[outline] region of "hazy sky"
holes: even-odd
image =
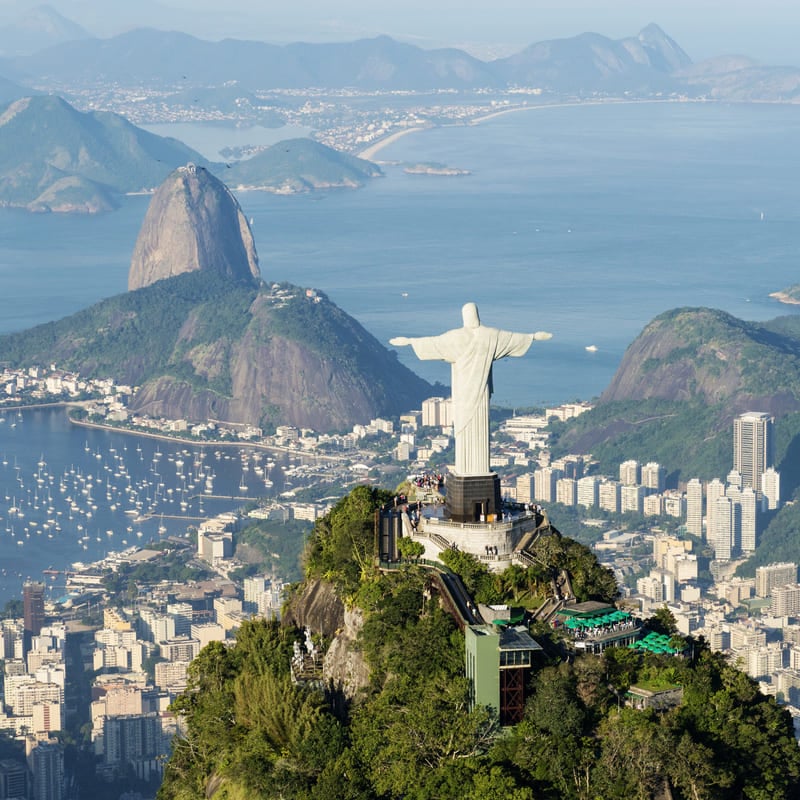
[[[98,35],[107,36],[138,25],[178,29],[206,38],[250,38],[273,42],[346,40],[383,33],[427,47],[442,46],[467,47],[483,57],[495,51],[506,53],[543,39],[570,36],[590,30],[616,39],[635,34],[649,22],[656,22],[696,60],[719,54],[742,53],[768,64],[800,64],[800,4],[795,0],[578,0],[404,0],[394,3],[371,0],[239,0],[227,3],[214,0],[53,0],[49,4]],[[42,0],[0,0],[0,16],[10,19],[23,8],[39,5]]]

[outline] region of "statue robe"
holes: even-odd
[[[481,325],[450,330],[437,336],[414,338],[408,340],[420,360],[442,360],[451,363],[453,415],[455,440],[455,472],[461,476],[490,474],[489,441],[489,399],[492,392],[492,365],[495,360],[509,356],[519,357],[526,353],[534,339],[534,334],[513,333]]]

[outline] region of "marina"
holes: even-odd
[[[303,486],[311,476],[297,457],[241,446],[203,446],[71,425],[63,408],[5,412],[0,419],[0,604],[18,595],[24,579],[40,579],[44,571],[54,585],[60,572],[76,561],[86,562],[105,557],[110,552],[175,536],[183,537],[205,519],[265,498],[275,499],[291,485]]]

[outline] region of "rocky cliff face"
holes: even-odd
[[[347,610],[337,594],[333,585],[325,581],[311,580],[304,585],[302,592],[292,599],[283,616],[283,624],[293,624],[301,628],[307,627],[314,633],[320,634],[331,642],[323,660],[323,677],[346,697],[352,699],[369,684],[370,670],[360,650],[355,645],[364,620],[362,612],[356,607]]]
[[[191,164],[173,171],[156,191],[149,206],[133,252],[128,283],[129,290],[140,289],[162,279],[192,271],[212,271],[240,282],[257,283],[261,277],[253,237],[246,219],[237,201],[225,185],[205,169]]]
[[[667,312],[654,319],[628,348],[617,372],[600,399],[601,403],[655,398],[673,401],[698,401],[711,405],[724,402],[730,413],[739,413],[754,408],[779,415],[800,409],[800,342],[795,331],[778,320],[768,323],[746,322],[721,311],[704,308],[683,308]]]
[[[301,592],[292,598],[283,615],[283,623],[290,625],[295,625],[300,628],[309,627],[314,633],[318,633],[329,639],[335,636],[344,627],[345,613],[344,604],[338,596],[332,583],[320,580],[310,580],[304,584]]]
[[[257,425],[269,430],[282,423],[324,432],[341,431],[379,416],[392,416],[416,407],[434,388],[398,362],[397,357],[318,290],[261,281],[252,233],[236,200],[226,187],[205,169],[189,165],[173,172],[154,194],[136,244],[129,275],[130,292],[105,300],[73,316],[17,334],[0,337],[0,356],[10,364],[56,363],[88,377],[108,377],[137,388],[129,405],[132,411],[158,417],[196,421],[216,420]]]
[[[262,287],[246,312],[242,332],[209,339],[201,322],[212,312],[206,308],[188,316],[174,344],[172,360],[174,366],[143,382],[132,403],[132,409],[151,415],[194,420],[217,419],[258,425],[289,424],[321,431],[344,430],[380,415],[395,414],[416,406],[431,392],[432,387],[398,362],[395,356],[351,318],[320,294],[308,298],[304,290],[286,285],[279,289]],[[218,299],[218,316],[224,314],[224,298]]]
[[[360,692],[369,686],[370,678],[370,668],[357,644],[358,636],[364,622],[363,614],[359,608],[345,609],[344,618],[344,627],[337,633],[326,652],[323,662],[323,678],[349,700],[357,697]]]

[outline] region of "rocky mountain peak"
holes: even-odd
[[[641,45],[647,53],[652,67],[659,70],[670,73],[688,66],[692,63],[691,59],[685,51],[655,23],[651,23],[640,31],[637,38]]]
[[[152,198],[134,248],[128,282],[129,290],[140,289],[162,279],[193,271],[209,271],[241,283],[257,284],[261,278],[253,236],[248,223],[236,199],[224,184],[204,168],[190,163],[173,171],[158,188]]]

